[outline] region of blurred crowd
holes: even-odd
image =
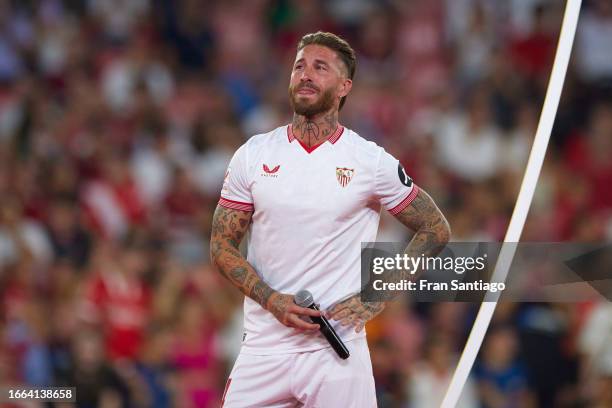
[[[0,2],[0,385],[77,386],[78,407],[218,407],[227,374],[239,349],[242,332],[242,296],[213,270],[208,259],[210,224],[225,170],[234,151],[249,137],[289,122],[292,116],[287,101],[288,79],[297,41],[306,32],[329,30],[346,38],[359,54],[355,84],[339,117],[343,124],[381,145],[400,159],[413,179],[434,197],[449,219],[455,241],[503,241],[536,129],[561,26],[563,2],[551,0],[336,0],[318,1],[296,0],[4,0]],[[612,3],[605,0],[584,0],[570,66],[546,159],[522,241],[600,241],[612,239],[612,57]],[[608,304],[522,304],[500,304],[462,398],[462,407],[612,407],[612,311]],[[413,304],[405,301],[390,304],[386,312],[367,326],[380,407],[438,407],[478,308],[466,303]],[[380,241],[408,241],[409,233],[388,215],[382,216]]]

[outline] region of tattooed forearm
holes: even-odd
[[[324,115],[318,118],[310,118],[300,115],[294,115],[292,126],[294,136],[308,146],[312,146],[322,142],[331,136],[336,130],[338,126],[338,112],[333,112]]]
[[[265,307],[268,303],[268,301],[275,291],[272,289],[261,280],[256,282],[251,293],[251,297],[257,302]]]
[[[410,205],[401,212],[395,216],[397,219],[409,228],[416,232],[405,251],[408,256],[435,256],[441,251],[450,239],[450,228],[447,221],[432,199],[426,192],[421,189]],[[402,276],[403,279],[409,276]]]
[[[227,279],[246,295],[250,297],[261,305],[266,308],[269,299],[274,292],[257,274],[253,267],[247,262],[238,249],[240,243],[246,232],[253,213],[229,209],[218,205],[213,216],[210,250],[213,263],[221,273]]]

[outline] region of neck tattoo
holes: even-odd
[[[292,131],[296,139],[300,140],[304,144],[310,147],[320,144],[332,136],[338,127],[337,112],[332,113],[328,113],[322,116],[313,118],[295,114],[292,124]]]

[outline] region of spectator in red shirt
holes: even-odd
[[[87,285],[84,312],[84,318],[88,321],[102,325],[105,333],[108,354],[113,359],[127,358],[132,359],[137,355],[143,339],[143,334],[151,316],[151,297],[149,288],[145,283],[142,276],[147,266],[145,256],[142,250],[133,246],[129,246],[118,252],[112,245],[107,243],[96,255],[94,262],[95,274]]]

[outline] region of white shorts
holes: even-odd
[[[281,407],[328,408],[342,407],[351,408],[373,408],[377,407],[373,374],[367,342],[365,338],[360,338],[345,343],[350,352],[350,357],[345,360],[340,359],[331,347],[315,351],[300,353],[261,356],[240,353],[226,383],[222,407],[228,408]]]

